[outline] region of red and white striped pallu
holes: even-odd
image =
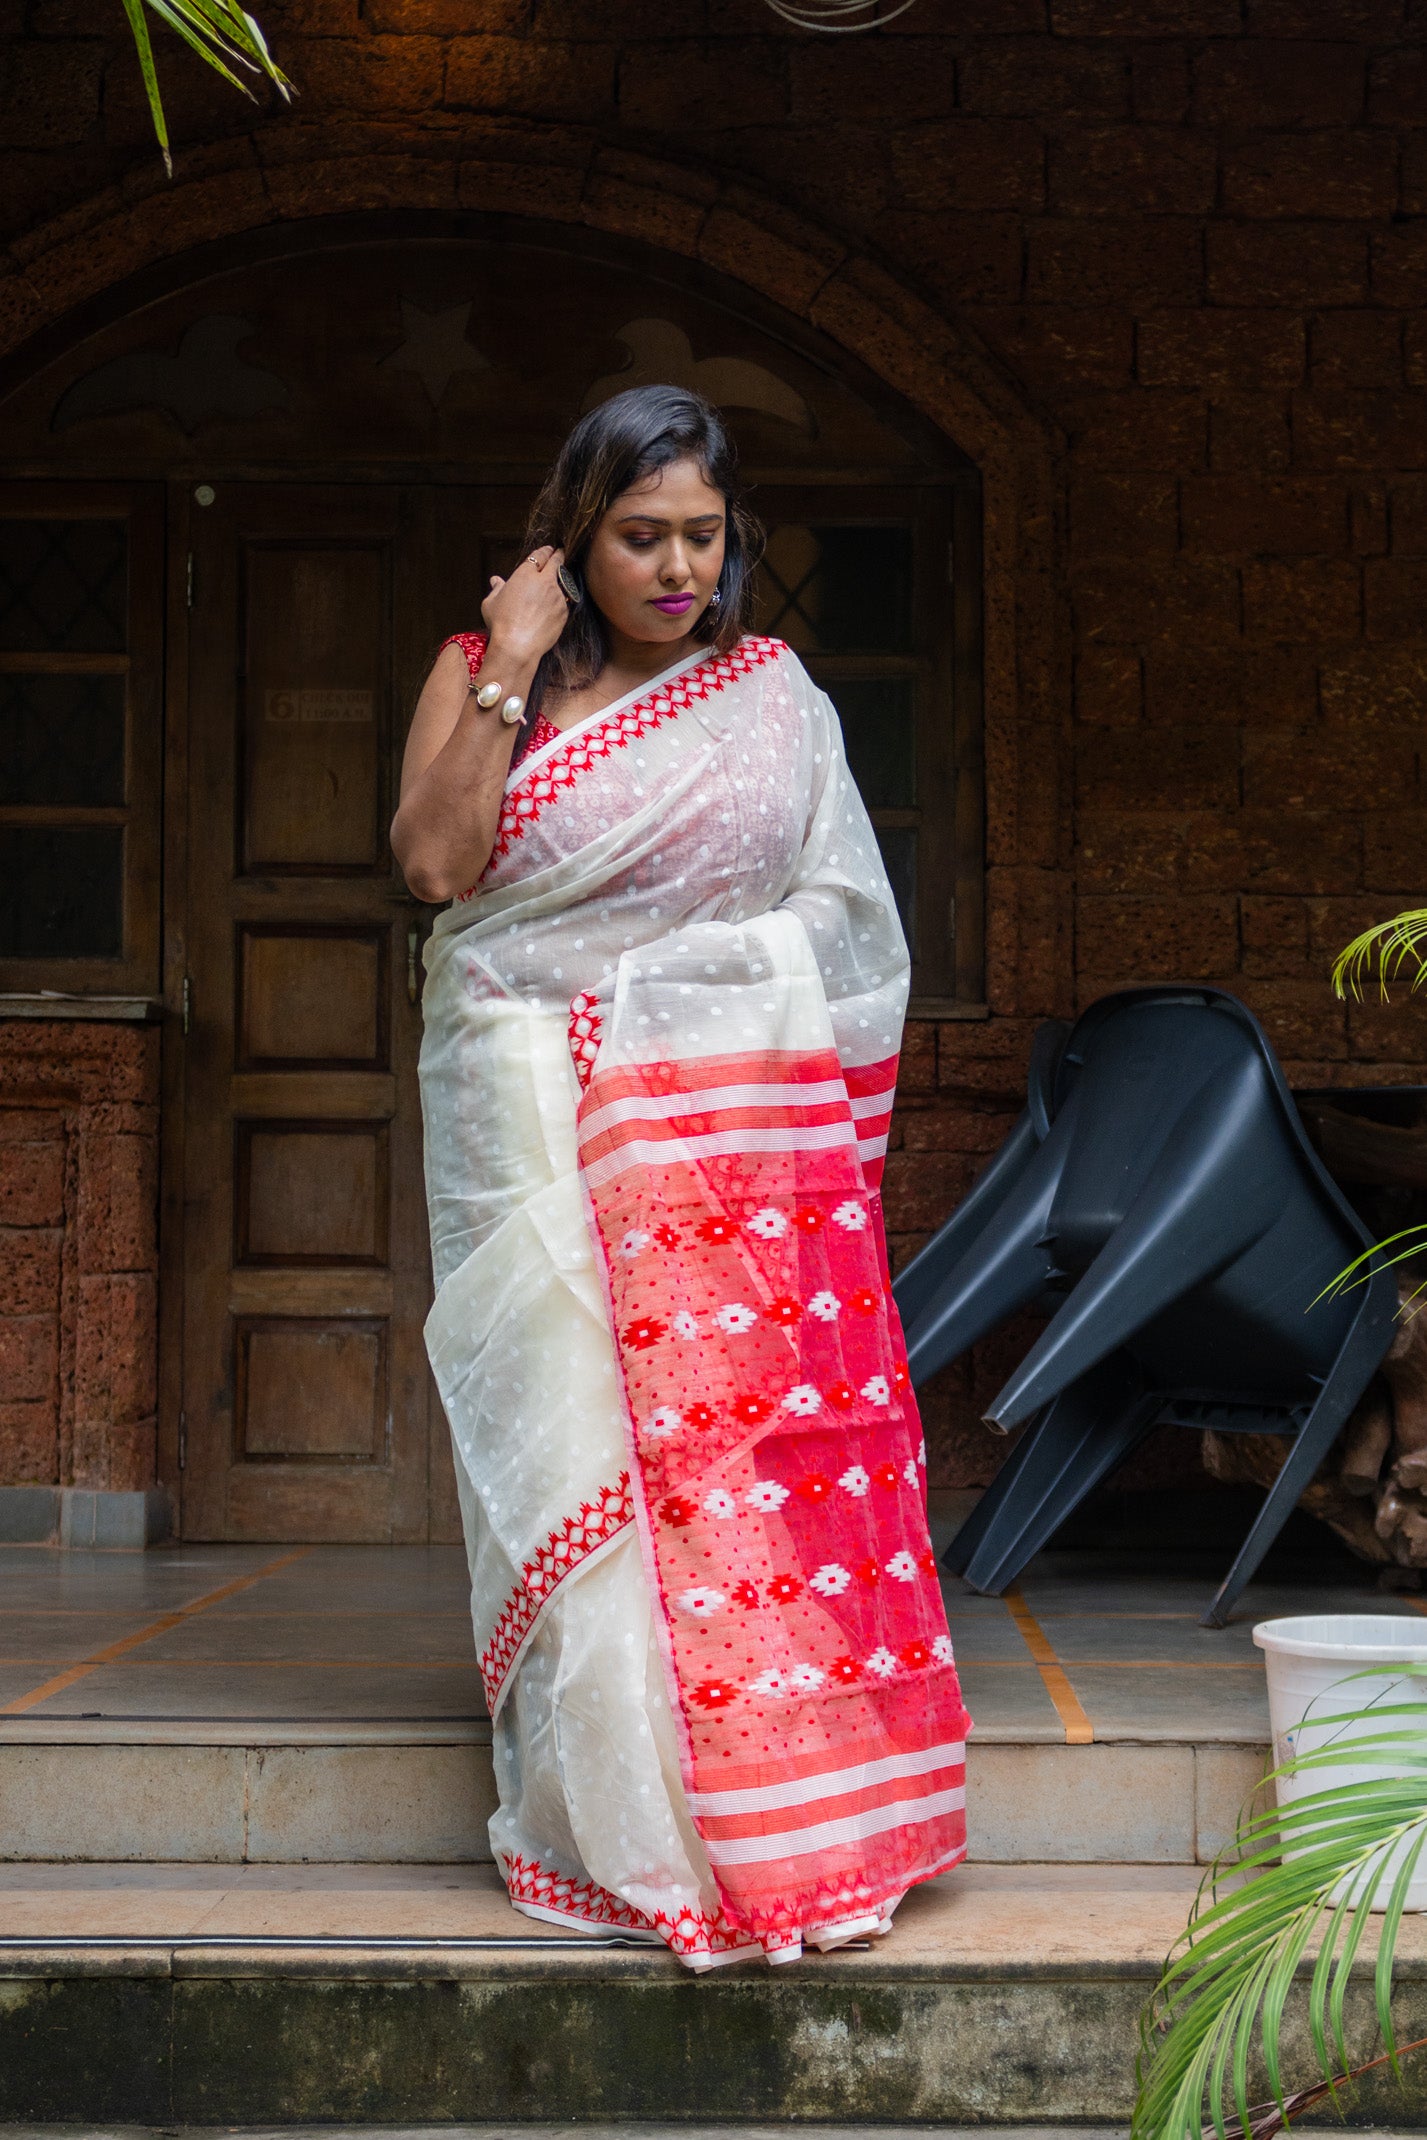
[[[607,1279],[630,1424],[631,1467],[645,1558],[674,1689],[687,1799],[721,1894],[724,1919],[773,1956],[881,1927],[909,1885],[958,1861],[964,1850],[964,1718],[925,1515],[924,1449],[889,1291],[879,1201],[868,1180],[882,1153],[859,1154],[861,1128],[848,1085],[886,1110],[894,1065],[871,1065],[850,1079],[838,1060],[805,933],[794,916],[778,912],[713,945],[704,929],[660,951],[658,978],[632,960],[580,1109],[580,1158]],[[702,996],[712,949],[720,968],[714,992],[750,997],[734,1014],[741,1031],[761,1023],[766,1046],[639,1060],[672,989]]]
[[[748,641],[728,667],[685,665],[647,705],[610,709],[623,743],[577,729],[578,780],[535,752],[540,779],[484,886],[446,922],[430,960],[423,1084],[438,1296],[427,1335],[454,1436],[502,1803],[491,1833],[516,1906],[559,1922],[662,1938],[696,1968],[758,1951],[775,1960],[885,1927],[906,1888],[956,1863],[964,1851],[964,1715],[926,1526],[924,1450],[888,1286],[879,1197],[906,983],[906,953],[870,827],[847,775],[835,715],[785,648]]]

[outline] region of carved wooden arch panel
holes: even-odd
[[[7,437],[58,475],[180,478],[192,500],[233,481],[314,478],[432,483],[527,494],[550,461],[572,417],[629,386],[666,381],[706,393],[728,419],[771,534],[759,625],[789,639],[837,701],[913,945],[916,994],[929,1009],[983,998],[983,927],[980,476],[966,455],[817,331],[708,270],[592,234],[526,224],[486,231],[341,222],[211,249],[200,273],[78,336],[6,399]]]
[[[459,520],[476,494],[492,501],[482,529],[487,548],[519,525],[519,502],[573,415],[605,393],[648,376],[681,377],[723,402],[763,501],[784,500],[772,555],[781,583],[779,629],[825,665],[834,693],[884,725],[916,654],[893,596],[894,645],[819,645],[819,626],[838,619],[859,536],[909,534],[924,630],[960,607],[942,674],[913,680],[962,712],[959,796],[974,806],[961,857],[977,854],[974,882],[957,902],[963,942],[973,947],[945,994],[980,994],[980,634],[985,623],[994,757],[995,891],[1003,913],[1043,917],[1050,942],[1061,891],[1055,836],[1023,850],[1016,761],[1026,740],[1042,774],[1055,763],[1055,613],[1043,545],[1050,527],[1047,443],[986,377],[969,387],[964,352],[942,324],[853,262],[796,298],[814,325],[723,273],[608,235],[529,223],[382,215],[250,233],[154,268],[33,346],[1,405],[15,462],[33,476],[169,482],[175,544],[205,519],[201,491],[308,480],[424,493]],[[297,1130],[261,1084],[262,1123],[230,1143],[234,1181],[232,1298],[213,1308],[232,1396],[234,1476],[260,1482],[287,1466],[284,1494],[351,1498],[375,1481],[401,1437],[401,1317],[420,1314],[414,1297],[390,1323],[369,1244],[387,1227],[382,1120],[400,1136],[404,1102],[370,1109],[371,1190],[341,1241],[300,1237],[276,1195],[290,1155],[322,1157],[352,1131],[303,1116]],[[365,910],[245,918],[232,934],[238,1079],[381,1077],[404,998],[405,936]],[[995,964],[996,1008],[1023,1014],[1048,1010],[1045,958],[1031,971],[1004,927]],[[305,1002],[299,976],[318,954],[352,968],[352,989],[307,1032],[284,1005]],[[281,1398],[316,1343],[315,1389],[346,1392],[326,1428],[281,1419]],[[310,705],[267,711],[263,723],[319,726],[334,752],[358,739],[357,709]],[[891,749],[872,770],[889,833],[906,834],[905,754]],[[244,1519],[214,1518],[234,1535],[275,1523],[272,1500]],[[308,1319],[276,1316],[267,1290],[280,1286],[307,1305]],[[170,561],[174,624],[182,631],[182,549]],[[979,510],[994,574],[983,612]],[[979,467],[925,411],[956,422]],[[382,1535],[381,1512],[351,1523],[352,1535]],[[166,992],[177,1011],[179,969],[171,959]],[[1017,711],[1035,715],[1040,731],[1024,737]],[[825,553],[824,586],[803,582]],[[321,1321],[344,1286],[337,1323]]]

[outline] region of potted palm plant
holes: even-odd
[[[1233,1843],[1207,1873],[1187,1928],[1172,1952],[1143,2014],[1131,2140],[1225,2140],[1230,2131],[1263,2140],[1367,2072],[1427,2046],[1427,2037],[1399,2045],[1392,2017],[1393,1971],[1403,1913],[1427,1843],[1427,1662],[1427,1657],[1393,1667],[1404,1698],[1382,1701],[1382,1672],[1349,1675],[1312,1716],[1312,1734],[1272,1774],[1277,1804],[1245,1808]],[[1290,2016],[1305,2027],[1318,2078],[1287,2090],[1283,2070],[1284,2023]],[[1383,2047],[1367,2058],[1350,2040],[1364,2017],[1349,2013],[1350,1986],[1370,1972],[1372,2016]],[[1251,2102],[1250,2074],[1261,2069],[1268,2099]],[[1374,1679],[1378,1697],[1354,1701],[1355,1681]]]
[[[1246,2140],[1263,2140],[1368,2072],[1427,2046],[1427,2037],[1399,2045],[1391,2016],[1394,1966],[1404,1912],[1427,1901],[1427,1628],[1416,1642],[1400,1624],[1370,1616],[1325,1616],[1322,1622],[1271,1622],[1254,1632],[1269,1659],[1271,1711],[1278,1764],[1268,1779],[1276,1802],[1265,1806],[1259,1793],[1240,1817],[1234,1842],[1207,1873],[1187,1928],[1171,1954],[1143,2015],[1131,2140],[1225,2140],[1229,2115]],[[1427,981],[1427,910],[1413,910],[1366,932],[1345,948],[1333,967],[1335,992],[1357,995],[1374,968],[1384,997],[1392,980],[1407,972],[1414,990]],[[1379,2049],[1366,2059],[1350,2042],[1349,1988],[1369,1974]],[[1305,2026],[1317,2078],[1286,2091],[1283,2072],[1284,2028],[1290,2014]],[[1336,1282],[1350,1285],[1371,1255],[1403,1262],[1421,1247],[1426,1228],[1413,1226],[1379,1244]],[[1250,2102],[1250,2070],[1261,2070],[1269,2097]],[[1351,1672],[1355,1649],[1376,1659],[1366,1671]]]

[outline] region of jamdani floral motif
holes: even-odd
[[[591,992],[581,990],[571,1001],[568,1025],[568,1043],[582,1090],[588,1085],[598,1053],[604,1023],[597,996]]]
[[[693,659],[635,700],[543,745],[512,774],[498,854],[477,891],[438,920],[429,950],[422,1071],[437,1298],[427,1332],[463,1475],[478,1646],[497,1696],[493,1748],[501,1796],[491,1833],[520,1907],[654,1931],[695,1967],[753,1948],[782,1961],[813,1944],[882,1930],[906,1887],[954,1864],[964,1849],[964,1717],[926,1529],[922,1441],[889,1291],[877,1191],[893,1100],[908,961],[875,837],[851,783],[835,711],[784,646],[747,640],[732,657]]]
[[[835,1055],[597,1067],[581,1107],[582,1150],[606,1271],[634,1437],[634,1478],[648,1505],[652,1572],[669,1617],[669,1644],[684,1717],[691,1798],[729,1922],[767,1933],[813,1925],[830,1876],[854,1892],[896,1894],[964,1849],[963,1714],[925,1513],[922,1437],[891,1312],[878,1202],[866,1189],[851,1112]],[[747,1150],[720,1148],[720,1112],[737,1108]],[[827,1139],[830,1090],[842,1091],[842,1139]],[[702,1340],[693,1356],[673,1333],[681,1316]]]

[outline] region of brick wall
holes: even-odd
[[[154,1483],[157,1251],[158,1043],[155,1031],[130,1026],[0,1022],[0,1484],[54,1484],[127,1490]]]
[[[1427,890],[1427,0],[924,0],[872,37],[817,37],[788,28],[758,0],[698,0],[676,12],[647,0],[270,0],[259,11],[303,95],[289,108],[247,105],[164,45],[179,181],[169,188],[156,164],[128,43],[76,0],[11,0],[0,42],[0,336],[7,346],[88,291],[182,246],[260,223],[351,208],[494,209],[625,231],[742,276],[820,326],[951,429],[963,380],[1043,455],[1049,487],[1021,492],[1019,534],[991,531],[987,626],[1005,642],[988,718],[989,1022],[914,1031],[888,1197],[902,1254],[943,1214],[1009,1119],[1034,1021],[1135,981],[1205,978],[1246,996],[1300,1084],[1415,1079],[1427,1055],[1427,1004],[1338,1006],[1325,985],[1331,953],[1356,930]],[[975,1449],[978,1361],[935,1398],[944,1478],[961,1476]],[[961,443],[984,452],[970,416]]]

